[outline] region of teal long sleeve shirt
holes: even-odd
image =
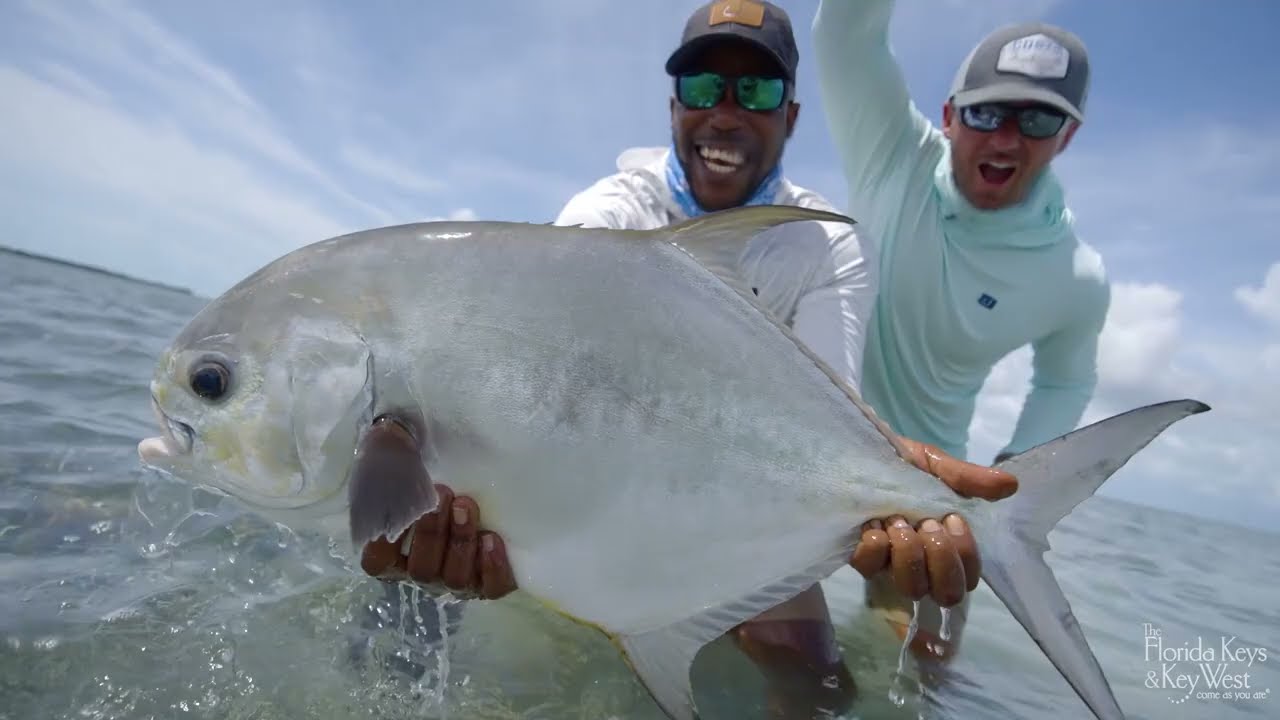
[[[1077,238],[1061,187],[1051,170],[1046,170],[1020,205],[995,211],[978,210],[966,202],[954,187],[947,138],[915,107],[887,40],[893,0],[821,0],[812,26],[823,111],[848,185],[848,210],[880,242],[880,290],[867,333],[861,391],[865,399],[894,430],[910,438],[934,444],[957,457],[965,458],[976,398],[993,366],[1004,356],[1030,343],[1033,350],[1033,377],[1012,437],[1002,452],[1017,453],[1073,430],[1095,390],[1098,341],[1110,303],[1110,288],[1099,253]]]

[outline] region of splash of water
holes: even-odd
[[[913,601],[912,616],[900,650],[897,668],[893,676],[888,697],[895,706],[902,707],[906,700],[907,685],[909,679],[904,672],[908,650],[918,630],[919,610],[919,601]]]
[[[437,705],[447,718],[447,712],[444,700],[444,694],[449,675],[449,643],[448,620],[446,613],[446,604],[454,600],[450,594],[439,598],[435,604],[440,636],[440,646],[438,652],[438,677],[436,697]]]

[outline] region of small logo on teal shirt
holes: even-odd
[[[978,303],[983,307],[989,310],[993,308],[998,303],[996,299],[987,293],[983,293],[978,299]]]

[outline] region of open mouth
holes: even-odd
[[[1016,163],[990,161],[979,163],[979,171],[983,179],[987,182],[996,185],[1002,185],[1010,180],[1018,169]]]
[[[729,148],[706,145],[697,145],[696,149],[705,166],[713,173],[721,175],[728,175],[740,170],[745,162],[745,156],[740,150]]]
[[[138,452],[143,462],[152,462],[162,459],[191,453],[195,433],[191,426],[176,420],[165,414],[153,395],[151,400],[152,410],[163,431],[161,436],[143,439],[138,446]]]

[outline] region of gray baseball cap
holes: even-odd
[[[789,82],[794,82],[799,56],[790,19],[783,9],[771,3],[757,0],[718,0],[702,6],[693,12],[688,19],[678,48],[670,55],[665,65],[667,73],[674,76],[702,49],[713,43],[727,38],[741,40],[754,44],[774,59],[780,66]]]
[[[957,72],[951,90],[952,100],[957,107],[992,101],[1031,101],[1042,102],[1066,112],[1078,121],[1083,121],[1089,82],[1089,62],[1085,46],[1077,36],[1063,29],[1043,23],[1033,22],[1002,27],[991,33],[972,50]]]

